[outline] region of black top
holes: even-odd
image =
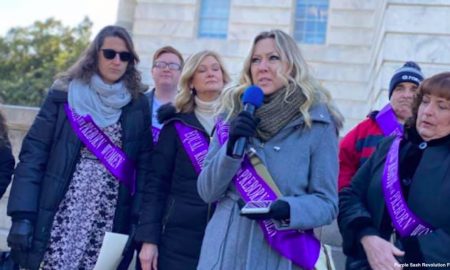
[[[0,198],[2,197],[6,190],[11,180],[11,177],[13,173],[15,162],[9,142],[5,141],[1,142],[0,143]]]

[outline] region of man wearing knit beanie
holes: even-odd
[[[424,78],[420,67],[414,62],[408,61],[400,68],[395,71],[389,85],[389,103],[379,111],[374,111],[369,114],[368,117],[351,130],[341,141],[339,147],[339,167],[340,165],[338,184],[340,190],[344,187],[349,185],[351,179],[358,169],[370,156],[375,150],[377,145],[384,137],[395,134],[400,134],[404,131],[402,126],[407,119],[412,116],[412,104],[418,87],[420,83]]]

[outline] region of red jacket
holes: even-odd
[[[375,150],[378,143],[384,138],[384,134],[376,122],[375,118],[379,111],[374,111],[363,121],[361,122],[355,127],[340,141],[339,148],[339,168],[338,187],[339,191],[344,187],[349,186],[351,179],[359,168],[372,154]]]

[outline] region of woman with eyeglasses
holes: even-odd
[[[147,176],[152,148],[148,102],[142,92],[141,76],[135,67],[139,60],[130,36],[124,28],[117,26],[107,26],[101,30],[78,61],[65,72],[61,74],[51,87],[47,97],[23,142],[18,164],[13,181],[8,206],[8,214],[12,219],[12,225],[7,241],[12,250],[13,259],[25,269],[94,269],[105,232],[114,232],[128,234],[133,220],[137,220],[137,210],[134,205],[137,200],[136,191]]]
[[[181,74],[179,86],[180,90],[175,99],[175,108],[168,105],[162,106],[158,113],[159,118],[164,124],[152,158],[150,178],[145,187],[143,195],[142,209],[135,239],[143,244],[139,257],[143,270],[194,270],[197,266],[203,236],[206,225],[213,212],[214,205],[205,203],[199,196],[196,188],[198,175],[201,170],[204,158],[208,149],[209,139],[215,122],[213,115],[220,94],[230,78],[219,55],[215,52],[206,50],[192,55],[186,62]]]

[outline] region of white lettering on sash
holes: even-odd
[[[405,205],[403,204],[401,199],[402,199],[400,191],[396,191],[392,196],[392,207],[395,219],[397,220],[399,224],[402,228],[406,228],[412,223],[415,221],[408,213],[405,208]]]
[[[240,170],[238,173],[238,183],[242,186],[246,185],[247,182],[251,183],[254,177],[253,176],[249,171],[250,170]]]
[[[82,118],[78,118],[78,123],[80,126],[79,128],[81,133],[83,134],[93,147],[98,148],[106,142],[105,138],[102,135],[99,131],[93,124],[94,123],[84,121],[84,119]]]
[[[275,225],[271,219],[267,219],[262,221],[267,232],[270,237],[274,237],[277,233],[278,232]]]
[[[207,149],[204,150],[196,154],[194,154],[194,156],[197,161],[201,167],[202,167],[208,151]]]
[[[267,196],[267,192],[264,188],[258,181],[254,175],[248,170],[244,170],[239,176],[238,181],[244,192],[246,193],[250,200],[255,201],[262,200],[266,198]]]
[[[105,159],[112,167],[117,168],[124,160],[122,156],[118,153],[114,147],[108,144],[109,145],[106,145],[104,149],[101,152],[103,156],[104,154]]]
[[[395,177],[396,169],[395,164],[391,165],[393,161],[392,158],[389,161],[388,169],[387,174],[387,189],[391,191],[392,193],[392,186],[395,182]]]
[[[200,136],[199,132],[198,132],[195,130],[188,132],[185,133],[185,137],[183,141],[190,145],[191,148],[194,153],[198,148],[202,146],[202,139]]]
[[[412,231],[411,235],[421,235],[426,234],[432,232],[432,230],[420,224]]]

